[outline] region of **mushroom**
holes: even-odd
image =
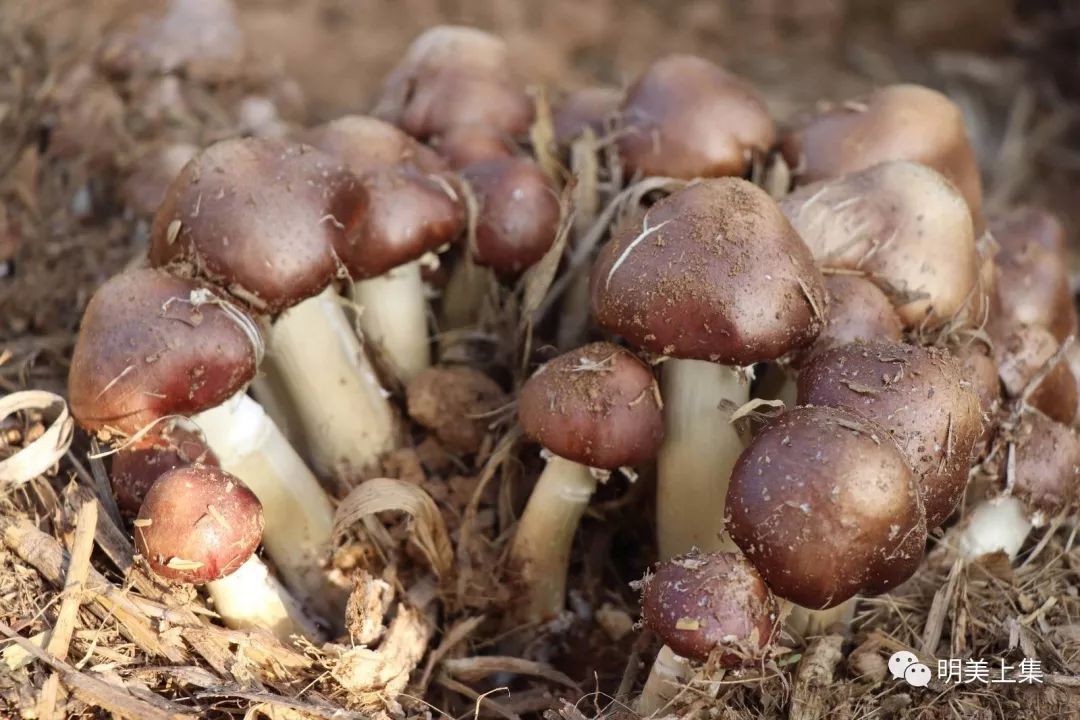
[[[698,177],[741,176],[750,168],[754,153],[765,154],[774,143],[776,130],[763,99],[751,86],[722,68],[700,57],[676,54],[659,59],[649,66],[627,91],[620,112],[622,127],[617,142],[627,175],[662,176],[690,179]]]
[[[622,90],[611,87],[599,86],[584,88],[568,93],[557,105],[554,109],[552,120],[556,143],[562,147],[568,146],[587,130],[591,130],[597,139],[607,135],[608,125],[617,118],[624,95]]]
[[[1019,326],[1005,337],[998,340],[994,347],[999,374],[1007,396],[1038,409],[1055,421],[1068,425],[1072,423],[1076,416],[1078,401],[1077,383],[1066,359],[1060,356],[1060,346],[1050,331],[1040,326]]]
[[[659,393],[651,370],[630,352],[612,343],[599,342],[565,353],[545,364],[521,387],[518,403],[518,416],[526,435],[552,454],[534,488],[518,524],[509,552],[510,567],[519,574],[524,595],[520,612],[525,622],[536,623],[553,619],[563,611],[570,552],[576,529],[597,485],[598,472],[643,464],[654,458],[664,433]]]
[[[915,85],[892,85],[877,90],[864,97],[850,100],[804,119],[781,142],[781,149],[789,165],[795,169],[798,184],[813,183],[861,171],[886,161],[905,160],[923,164],[944,175],[962,194],[970,213],[975,234],[982,235],[983,229],[981,181],[977,161],[967,134],[961,110],[944,95],[931,89]]]
[[[263,534],[263,516],[259,500],[240,480],[215,466],[195,464],[173,468],[157,478],[147,493],[134,523],[136,548],[156,574],[169,580],[205,586],[219,615],[232,628],[263,628],[286,640],[295,634],[318,640],[323,635],[254,553]]]
[[[669,558],[695,547],[707,551],[733,548],[721,538],[728,475],[744,444],[730,421],[731,411],[747,402],[749,383],[742,367],[778,358],[810,345],[821,330],[826,306],[824,283],[807,248],[771,198],[761,189],[742,179],[724,178],[697,182],[655,203],[643,216],[640,227],[623,228],[601,249],[592,272],[592,305],[597,324],[639,348],[666,357],[662,372],[666,436],[658,457],[658,527],[661,558]]]
[[[438,153],[455,171],[472,164],[499,158],[513,157],[516,153],[516,143],[497,129],[483,124],[455,125],[444,134],[432,140],[432,145]]]
[[[659,564],[642,582],[641,614],[644,624],[666,643],[656,660],[638,702],[637,710],[641,717],[649,717],[669,704],[676,686],[687,676],[688,661],[703,662],[710,660],[720,667],[735,667],[756,664],[769,652],[778,630],[778,605],[760,575],[744,556],[737,552],[701,553],[695,550]]]
[[[393,126],[376,119],[359,116],[345,116],[309,132],[308,141],[339,160],[360,177],[368,195],[368,207],[355,232],[361,251],[350,265],[353,299],[362,307],[359,322],[365,338],[379,348],[396,376],[404,383],[431,365],[427,306],[419,258],[457,239],[465,225],[464,203],[447,178],[448,166],[433,152]]]
[[[110,479],[117,505],[122,512],[133,515],[137,513],[150,487],[164,473],[175,468],[196,464],[219,466],[218,460],[199,434],[175,421],[166,421],[145,436],[121,447],[113,456]]]
[[[199,153],[175,178],[152,224],[150,256],[153,265],[166,267],[175,274],[208,278],[257,312],[277,316],[268,336],[268,361],[264,370],[284,388],[301,424],[300,430],[317,472],[325,476],[363,475],[376,468],[381,456],[397,445],[395,416],[330,283],[336,277],[348,277],[368,251],[361,232],[369,211],[368,195],[359,180],[334,159],[307,146],[266,139],[220,141]]]

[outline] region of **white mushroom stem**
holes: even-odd
[[[662,396],[664,400],[665,438],[658,455],[657,515],[659,554],[662,561],[696,548],[704,552],[736,550],[724,531],[726,500],[731,471],[744,446],[742,439],[730,420],[732,410],[745,404],[749,398],[749,381],[741,369],[702,361],[671,359],[664,364],[662,370]]]
[[[853,597],[834,607],[823,610],[815,610],[806,608],[787,601],[781,601],[791,608],[785,622],[785,627],[789,633],[801,639],[830,634],[836,634],[847,635],[858,599]]]
[[[360,324],[365,342],[378,349],[393,373],[404,383],[431,365],[428,327],[427,306],[419,261],[413,261],[395,268],[380,276],[354,283],[352,290],[354,302],[361,307]]]
[[[640,717],[647,718],[666,709],[689,679],[691,672],[689,661],[677,655],[666,645],[660,649],[637,703],[636,711]]]
[[[302,607],[271,573],[264,563],[253,555],[238,570],[223,578],[209,583],[205,586],[219,615],[228,627],[236,629],[250,629],[259,628],[268,630],[285,642],[292,636],[302,636],[316,642],[323,638],[321,631],[305,614]]]
[[[356,478],[377,471],[381,457],[398,446],[398,428],[392,407],[343,310],[340,299],[331,287],[319,294],[290,308],[272,325],[268,335],[267,357],[263,369],[271,383],[283,388],[300,423],[299,431],[316,472],[323,477]]]
[[[984,501],[975,508],[962,527],[956,545],[961,555],[970,560],[995,552],[1003,552],[1010,560],[1014,559],[1022,547],[1033,526],[1023,503],[1015,497],[1004,495],[996,498]]]
[[[265,519],[263,544],[286,585],[304,604],[326,619],[338,623],[342,622],[345,599],[344,591],[331,583],[323,569],[330,552],[334,509],[317,479],[258,404],[242,392],[220,405],[197,415],[193,419],[202,430],[210,447],[218,457],[223,469],[241,479],[255,494],[262,505]]]
[[[573,540],[582,517],[596,488],[597,480],[589,467],[552,455],[534,488],[515,532],[509,555],[510,567],[518,571],[524,593],[521,603],[519,618],[527,624],[537,624],[556,618],[564,610],[567,574]]]

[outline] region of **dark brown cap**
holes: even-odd
[[[431,139],[431,144],[452,168],[457,170],[473,164],[495,159],[515,156],[516,143],[499,130],[483,124],[456,125],[442,135]]]
[[[207,148],[189,162],[173,182],[154,219],[150,241],[150,259],[155,266],[168,265],[176,273],[207,278],[260,312],[277,313],[319,292],[364,254],[350,233],[362,218],[368,201],[360,180],[334,159],[310,147],[269,139],[225,140]]]
[[[506,275],[516,275],[539,261],[553,244],[560,220],[560,207],[557,193],[544,173],[534,162],[520,158],[500,158],[475,164],[463,169],[460,175],[472,190],[477,202],[477,222],[475,242],[472,251],[474,262]]]
[[[304,141],[319,149],[343,163],[350,170],[357,175],[394,166],[411,167],[425,173],[439,173],[448,170],[446,162],[433,150],[395,126],[373,117],[349,114],[312,129],[305,134]]]
[[[738,552],[724,552],[705,554],[693,551],[661,563],[642,582],[641,608],[643,621],[676,655],[702,662],[714,656],[721,666],[732,667],[755,664],[767,653],[778,629],[778,610],[777,603],[755,568]]]
[[[999,278],[997,289],[1001,308],[1001,323],[1006,326],[1035,325],[1047,328],[1059,342],[1077,333],[1077,313],[1069,284],[1068,267],[1063,228],[1059,220],[1049,212],[1028,208],[1021,208],[992,220],[990,228],[1000,248],[996,256]]]
[[[885,341],[840,346],[819,355],[803,368],[798,379],[798,403],[843,408],[879,424],[889,431],[918,479],[928,530],[940,526],[955,509],[966,488],[972,448],[983,430],[978,398],[958,363],[947,351]]]
[[[553,123],[556,142],[560,145],[567,145],[589,128],[599,138],[605,136],[607,129],[606,124],[617,116],[624,97],[623,91],[612,87],[589,87],[569,92],[555,107],[553,113]]]
[[[878,287],[864,277],[841,274],[827,274],[824,279],[828,300],[828,318],[825,326],[813,344],[798,359],[798,366],[825,350],[859,340],[890,340],[896,342],[901,341],[903,328],[890,300]]]
[[[784,212],[822,267],[863,273],[892,297],[898,315],[907,327],[932,326],[948,322],[972,302],[979,277],[979,261],[970,215],[962,197],[947,179],[928,167],[900,161],[881,164],[838,178],[796,190],[780,202]]]
[[[617,142],[627,174],[686,178],[743,175],[750,165],[754,151],[765,152],[775,143],[776,130],[763,99],[749,84],[706,59],[690,55],[670,55],[653,63],[628,90],[621,111],[622,131]]]
[[[113,277],[94,293],[85,312],[69,370],[69,396],[73,415],[84,428],[93,432],[112,428],[129,435],[167,414],[190,415],[219,404],[246,386],[255,374],[262,350],[262,339],[254,319],[210,287],[196,281],[174,277],[160,270],[140,269]]]
[[[121,194],[126,206],[141,216],[152,216],[157,210],[165,196],[171,182],[193,156],[197,154],[199,148],[186,143],[172,143],[160,147],[152,148],[135,161],[121,187]]]
[[[532,121],[533,107],[530,98],[512,76],[508,47],[502,39],[474,28],[451,26],[439,26],[426,31],[413,41],[404,58],[386,78],[373,114],[402,128],[412,136],[422,139],[442,134],[457,125],[480,124],[496,128],[510,136],[526,133]]]
[[[169,470],[194,464],[219,466],[218,459],[208,447],[200,434],[173,421],[167,421],[156,427],[149,434],[119,449],[112,459],[111,482],[117,504],[124,513],[137,513],[149,489],[158,478]]]
[[[627,350],[607,342],[597,342],[561,355],[543,366],[522,386],[518,402],[518,415],[526,435],[558,456],[592,467],[607,469],[639,465],[654,458],[664,435],[663,419],[659,391],[650,368]]]
[[[733,470],[727,497],[727,530],[775,594],[809,609],[831,608],[860,593],[878,595],[900,584],[915,572],[923,555],[927,532],[916,479],[886,430],[865,418],[839,408],[798,407],[767,424],[740,457]]]
[[[742,365],[779,358],[812,342],[821,330],[826,310],[825,284],[807,248],[771,198],[761,189],[741,179],[726,178],[697,182],[655,203],[644,216],[640,226],[623,228],[601,249],[593,270],[591,285],[592,306],[598,324],[638,347],[656,354]]]
[[[960,109],[944,95],[931,89],[915,85],[892,85],[877,90],[865,97],[849,101],[802,120],[798,128],[782,139],[781,148],[790,166],[797,169],[799,183],[810,183],[858,171],[886,161],[909,160],[933,168],[950,180],[963,196],[972,216],[976,234],[982,234],[982,191],[979,170]]]
[[[262,507],[256,496],[237,478],[218,468],[205,465],[194,465],[173,469],[161,476],[148,492],[134,524],[135,547],[158,575],[173,580],[195,584],[210,582],[231,574],[250,558],[261,541],[264,523]]]
[[[1000,376],[1009,397],[1016,398],[1022,395],[1030,384],[1059,350],[1059,345],[1049,330],[1039,326],[1019,326],[1003,338],[998,340],[994,347]],[[1062,358],[1051,367],[1044,378],[1025,400],[1028,404],[1040,410],[1054,420],[1066,424],[1072,423],[1076,415],[1078,399],[1077,383],[1066,360]]]
[[[1012,485],[1005,490],[1024,502],[1033,517],[1039,525],[1064,511],[1074,509],[1080,496],[1080,437],[1075,429],[1059,423],[1036,411],[1023,414],[1020,425],[1014,432],[1015,454]]]

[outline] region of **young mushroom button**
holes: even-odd
[[[194,464],[218,466],[219,462],[199,434],[175,422],[165,422],[159,431],[152,431],[145,436],[119,449],[113,457],[110,478],[115,498],[121,511],[132,514],[137,513],[149,489],[158,478],[169,470]]]

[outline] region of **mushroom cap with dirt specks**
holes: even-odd
[[[927,528],[916,480],[902,454],[882,427],[845,409],[818,407],[798,407],[768,423],[741,455],[733,469],[727,497],[727,531],[775,594],[812,610],[834,607],[857,594],[881,595],[913,575],[923,557]]]
[[[742,179],[723,178],[697,182],[655,203],[643,217],[640,227],[628,226],[615,233],[598,254],[591,280],[591,303],[598,324],[643,350],[677,358],[706,360],[740,366],[779,358],[812,343],[823,327],[827,304],[824,281],[809,251],[774,202],[763,190]]]
[[[346,277],[366,250],[352,232],[366,212],[367,198],[360,180],[335,159],[308,146],[264,138],[218,141],[191,160],[174,180],[152,223],[149,258],[154,266],[168,265],[177,274],[205,277],[260,312],[275,314],[323,290],[334,277]]]
[[[657,60],[629,87],[621,109],[622,128],[617,140],[626,175],[663,176],[689,179],[699,177],[742,176],[750,166],[754,152],[765,153],[775,142],[776,128],[763,99],[751,85],[706,59],[690,55],[674,54]]]
[[[972,450],[982,431],[982,418],[977,395],[964,375],[960,364],[945,350],[884,341],[843,345],[820,354],[803,368],[798,379],[798,404],[844,408],[887,429],[918,479],[928,530],[940,526],[956,508],[966,488]]]
[[[219,468],[205,465],[192,465],[171,470],[160,477],[147,494],[134,525],[135,546],[157,574],[168,579],[195,584],[210,582],[231,574],[250,558],[261,541],[264,524],[261,504],[253,492],[237,478]]]
[[[219,466],[218,459],[206,444],[199,433],[173,422],[166,422],[138,440],[119,449],[113,457],[110,478],[117,504],[124,513],[137,513],[149,489],[159,477],[169,470],[195,464]]]
[[[607,342],[597,342],[566,353],[548,362],[529,378],[521,389],[518,402],[518,415],[526,435],[560,457],[592,467],[607,469],[639,465],[654,458],[665,435],[659,390],[651,370],[628,350]]]
[[[756,664],[768,651],[778,630],[778,609],[776,601],[754,567],[738,552],[722,552],[705,554],[693,551],[661,563],[642,582],[642,620],[677,655],[701,662],[714,656],[721,666],[732,667]]]
[[[997,424],[994,420],[994,415],[1001,406],[1003,393],[997,364],[982,343],[973,342],[952,350],[953,356],[961,366],[964,377],[969,381],[978,398],[980,412],[983,419],[983,428],[979,438],[974,445],[973,457],[979,457],[983,454],[997,429]]]
[[[568,145],[588,129],[592,130],[598,140],[606,135],[607,122],[614,119],[617,115],[624,96],[623,91],[617,88],[599,86],[579,89],[570,92],[554,107],[552,119],[556,143],[562,146]]]
[[[89,432],[111,428],[132,435],[144,426],[166,415],[189,415],[216,406],[246,386],[255,375],[262,340],[253,319],[221,295],[198,281],[174,277],[161,270],[143,269],[118,274],[100,287],[91,299],[84,314],[69,369],[68,390],[73,416]]]
[[[1029,385],[1059,350],[1059,345],[1050,331],[1042,326],[1018,326],[1005,337],[996,339],[994,348],[999,374],[1007,394],[1014,398],[1020,397]],[[1063,357],[1050,368],[1038,385],[1026,399],[1027,404],[1040,410],[1055,421],[1071,425],[1076,415],[1078,400],[1077,382],[1067,361]]]
[[[540,260],[553,244],[560,222],[560,206],[558,196],[545,173],[533,162],[515,156],[484,161],[464,168],[460,174],[474,194],[477,204],[477,221],[472,256],[477,264],[491,268],[500,274],[515,275],[527,269]]]
[[[800,184],[811,183],[862,170],[884,161],[909,160],[933,168],[951,181],[964,197],[977,235],[983,232],[981,177],[960,108],[940,92],[920,86],[900,84],[881,88],[864,97],[837,105],[823,112],[804,118],[795,130],[781,140],[781,149],[789,165],[798,169],[797,179]]]
[[[826,275],[824,280],[828,298],[827,322],[813,344],[797,357],[798,365],[804,364],[812,357],[828,349],[859,340],[874,340],[883,339],[897,342],[902,339],[903,328],[890,300],[880,289],[866,278],[852,275]]]
[[[1013,484],[1006,490],[1024,502],[1029,513],[1039,525],[1065,511],[1075,510],[1080,494],[1080,436],[1075,429],[1057,422],[1037,411],[1023,414],[1019,427],[1014,431],[1015,457]]]

